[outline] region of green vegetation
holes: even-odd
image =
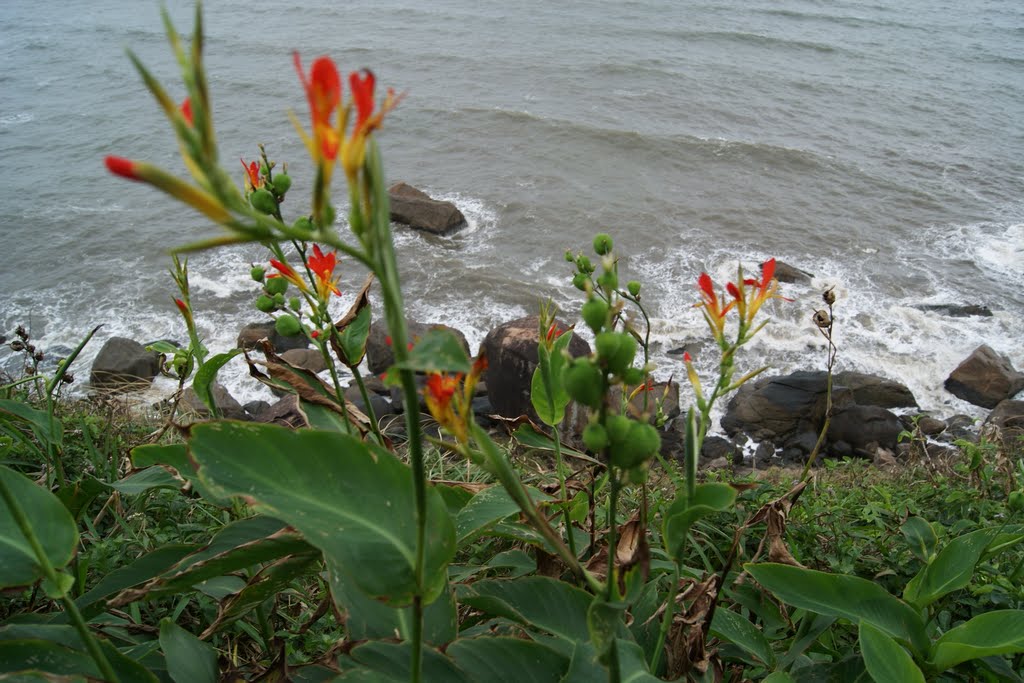
[[[965,444],[962,461],[937,467],[924,460],[886,475],[862,463],[824,460],[824,467],[749,481],[701,475],[696,465],[714,404],[761,371],[735,378],[736,357],[767,321],[759,318],[764,302],[779,296],[769,260],[758,279],[743,275],[719,289],[705,273],[697,279],[698,302],[718,352],[717,376],[702,380],[688,355],[684,363],[697,400],[689,412],[680,463],[660,453],[662,408],[652,387],[647,318],[641,282],[621,286],[613,239],[598,234],[589,253],[566,254],[582,297],[580,315],[595,337],[593,354],[569,358],[572,331],[559,327],[551,306],[542,307],[531,405],[556,438],[521,424],[510,438],[487,432],[476,423],[471,401],[487,359],[470,359],[452,335],[436,331],[412,342],[407,331],[380,154],[372,134],[399,99],[389,94],[377,111],[371,72],[351,73],[345,101],[336,65],[322,56],[306,72],[294,57],[311,109],[310,131],[294,120],[316,166],[308,214],[286,222],[280,210],[285,195],[301,185],[261,151],[240,188],[217,163],[199,12],[189,50],[166,23],[188,96],[180,108],[134,56],[134,63],[177,134],[190,181],[148,164],[110,156],[106,166],[117,175],[153,185],[223,226],[225,234],[179,252],[256,241],[268,247],[270,269],[253,267],[257,308],[274,318],[279,335],[304,335],[323,356],[351,368],[365,398],[360,374],[372,314],[384,315],[395,359],[386,380],[403,391],[405,425],[400,437],[346,401],[336,372],[327,380],[290,365],[267,346],[261,363],[247,358],[254,377],[296,395],[308,426],[300,429],[216,419],[184,429],[145,423],[102,404],[59,400],[73,355],[50,378],[38,371],[0,387],[0,548],[0,619],[0,680],[219,681],[448,681],[865,680],[1019,680],[1024,673],[1024,512],[1021,507],[1024,465],[983,444]],[[211,384],[236,351],[209,356],[195,327],[186,263],[175,259],[172,273],[189,344],[163,346],[167,372],[192,385],[213,416],[218,415]],[[381,311],[371,309],[365,287],[342,320],[328,315],[339,251],[361,266],[380,286]],[[349,190],[348,241],[338,234],[330,180],[340,164]],[[421,425],[417,375],[423,380],[422,400],[441,431],[431,439]],[[561,442],[571,423],[582,432],[587,453],[571,452]]]

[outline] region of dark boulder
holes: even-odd
[[[929,304],[916,306],[918,309],[927,312],[931,312],[950,317],[990,317],[993,315],[991,309],[987,306],[975,304]]]
[[[986,419],[982,426],[982,432],[990,439],[1001,443],[1007,456],[1013,458],[1024,454],[1024,401],[1016,400],[1004,400],[999,403]]]
[[[425,193],[404,183],[397,183],[388,189],[390,204],[390,217],[392,221],[407,225],[412,228],[440,235],[445,235],[467,225],[465,218],[456,206],[451,202],[435,200]]]
[[[298,428],[307,426],[308,422],[305,415],[300,408],[298,397],[293,394],[284,397],[261,412],[256,417],[257,422],[277,424],[292,428]]]
[[[851,371],[844,371],[834,374],[834,385],[845,387],[853,392],[854,400],[857,404],[867,406],[876,406],[882,408],[918,408],[915,397],[908,387],[898,382],[875,375]]]
[[[781,283],[810,284],[814,275],[786,263],[780,261],[776,261],[775,274],[775,278]]]
[[[211,387],[214,402],[222,418],[241,420],[251,419],[246,411],[230,393],[227,389],[218,382],[214,382]],[[188,387],[183,393],[179,407],[182,411],[184,419],[185,424],[195,421],[187,418],[209,419],[210,415],[209,410],[192,387]]]
[[[898,417],[886,409],[876,406],[852,405],[836,411],[831,419],[827,436],[828,442],[832,444],[846,443],[855,454],[873,457],[879,447],[893,451],[897,449],[899,435],[903,430],[903,426]]]
[[[92,365],[90,381],[94,388],[112,391],[128,390],[148,387],[160,369],[160,357],[158,353],[146,350],[142,344],[130,339],[119,337],[111,337],[102,347]]]
[[[491,405],[497,414],[506,417],[515,417],[526,415],[536,418],[530,399],[532,377],[538,362],[539,320],[537,316],[529,316],[500,325],[489,332],[481,345],[482,352],[486,355],[488,366],[484,377],[487,384]],[[587,355],[591,352],[589,344],[575,333],[568,346],[569,353],[574,357]],[[558,330],[569,328],[563,321],[557,321]]]
[[[309,371],[315,373],[320,373],[327,369],[327,365],[322,354],[318,349],[308,348],[301,348],[299,349],[290,349],[280,354],[282,359],[293,367]]]
[[[1024,388],[1024,374],[1016,371],[1007,357],[996,352],[987,345],[981,345],[953,371],[944,383],[945,388],[956,396],[975,405],[987,408],[995,408],[1001,401],[1012,398]]]
[[[241,330],[237,339],[236,346],[243,349],[250,350],[257,347],[258,342],[262,339],[267,338],[276,352],[281,353],[293,349],[303,349],[309,347],[309,342],[304,333],[290,336],[283,336],[277,333],[273,322],[255,322],[245,325]]]
[[[382,321],[377,321],[371,324],[366,347],[366,359],[369,371],[375,375],[379,375],[384,372],[394,364],[394,355],[392,347],[392,341],[386,323]],[[408,344],[413,345],[428,332],[436,330],[447,331],[455,335],[468,355],[470,353],[468,341],[462,332],[449,326],[438,323],[424,323],[406,320],[406,329],[408,336]]]
[[[824,419],[826,408],[826,388],[825,373],[800,371],[786,376],[762,378],[740,388],[732,398],[721,421],[722,427],[730,437],[743,434],[757,441],[772,440],[778,445],[803,432],[817,433]],[[853,404],[853,392],[847,388],[833,386],[833,404],[836,408]]]

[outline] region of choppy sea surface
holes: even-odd
[[[408,93],[379,136],[389,181],[403,180],[460,206],[470,227],[446,239],[395,228],[409,312],[415,320],[448,322],[464,330],[474,347],[493,325],[534,312],[550,296],[573,321],[579,304],[564,250],[588,250],[595,231],[615,236],[623,280],[639,279],[651,316],[658,378],[680,377],[680,360],[666,352],[707,336],[695,302],[697,277],[704,270],[722,282],[772,256],[815,274],[812,286],[783,285],[790,302],[773,302],[771,322],[740,360],[745,370],[769,363],[776,373],[824,367],[825,343],[810,320],[823,288],[835,286],[838,367],[882,374],[908,383],[923,407],[938,414],[981,413],[942,390],[944,377],[978,345],[985,342],[1024,369],[1024,5],[1017,0],[879,2],[871,0],[470,2],[208,0],[205,7],[207,67],[222,158],[230,168],[265,144],[272,158],[289,162],[294,183],[286,208],[298,216],[311,169],[286,113],[307,114],[290,53],[332,56],[344,71],[370,66],[381,83]],[[185,339],[174,305],[167,249],[218,231],[155,190],[108,176],[101,161],[107,153],[145,159],[182,173],[172,133],[124,54],[131,47],[176,97],[183,96],[175,61],[164,40],[158,4],[134,0],[0,2],[0,156],[3,172],[0,333],[24,323],[44,348],[71,348],[93,325],[104,325],[80,362],[79,377],[107,336]],[[267,255],[255,246],[194,254],[189,261],[198,324],[214,353],[231,348],[240,325],[260,318],[248,269]],[[221,376],[241,400],[266,397],[237,360]],[[920,309],[931,304],[976,304],[990,307],[992,317],[955,318]],[[341,312],[365,275],[357,266],[343,261]],[[169,2],[169,12],[182,34],[191,32],[192,3]],[[699,362],[711,368],[710,347]]]

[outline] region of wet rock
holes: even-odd
[[[292,349],[306,349],[309,345],[309,341],[304,334],[289,336],[283,336],[277,333],[273,322],[255,322],[245,325],[241,330],[237,339],[236,346],[247,350],[257,348],[258,342],[264,338],[268,339],[275,351],[279,354]]]
[[[859,405],[872,406],[883,408],[917,408],[918,404],[910,389],[901,383],[880,376],[852,371],[845,371],[834,374],[834,384],[848,388],[853,392],[854,401]]]
[[[987,408],[995,408],[1001,401],[1012,398],[1024,388],[1024,375],[1016,370],[1006,356],[999,354],[987,345],[980,346],[951,373],[944,383],[945,388],[957,397],[976,405]]]
[[[369,370],[375,375],[383,373],[394,364],[394,356],[391,339],[385,322],[377,321],[371,324],[366,347],[366,359]],[[425,323],[407,320],[406,327],[408,337],[408,343],[414,345],[418,340],[429,332],[435,330],[448,331],[455,335],[468,355],[470,353],[467,339],[461,331],[441,323]]]
[[[435,200],[420,190],[404,183],[397,183],[388,189],[390,204],[390,217],[392,221],[407,225],[412,228],[440,235],[446,235],[464,227],[468,224],[464,216],[452,202]]]
[[[991,309],[985,305],[971,304],[962,305],[956,304],[931,304],[917,306],[918,309],[927,312],[931,312],[950,317],[970,317],[974,316],[985,317],[990,317],[993,315]]]
[[[988,416],[982,426],[982,432],[991,440],[1000,442],[1003,446],[1006,455],[1010,457],[1018,457],[1024,453],[1024,401],[1018,400],[1004,400],[997,405]]]
[[[94,388],[110,391],[123,391],[148,387],[160,369],[160,358],[158,353],[147,351],[143,345],[136,341],[121,337],[112,337],[104,344],[93,363],[90,376],[90,382]]]
[[[854,453],[871,456],[878,447],[896,451],[899,435],[903,430],[903,425],[895,414],[881,407],[873,406],[852,405],[836,411],[830,422],[827,438],[832,443],[843,441],[851,447]]]
[[[218,382],[214,382],[211,387],[214,402],[222,418],[241,420],[246,420],[250,417],[242,405],[231,395],[229,391]],[[193,420],[186,419],[182,422],[187,424],[195,419],[204,420],[209,418],[211,414],[209,410],[192,387],[188,387],[183,393],[179,407],[186,418],[191,417]]]
[[[780,283],[809,284],[812,282],[814,275],[786,263],[776,260],[775,277]]]
[[[298,397],[294,395],[288,395],[267,408],[256,416],[256,421],[264,423],[271,423],[293,428],[306,427],[308,423],[305,416],[300,410]]]
[[[290,365],[297,368],[302,369],[315,373],[320,373],[327,369],[327,365],[321,353],[318,349],[308,348],[299,348],[295,349],[290,349],[280,354],[283,359]]]

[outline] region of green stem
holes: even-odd
[[[680,575],[679,562],[675,562],[673,568],[672,580],[660,629],[649,667],[652,674],[656,676],[667,637],[674,615],[674,610]]]
[[[327,342],[317,344],[323,358],[331,376],[338,402],[341,408],[343,418],[346,428],[351,433],[355,433],[349,419],[346,403],[334,363],[327,350]]]
[[[20,530],[33,551],[46,579],[55,587],[60,585],[58,574],[51,563],[35,533],[23,509],[8,487],[5,480],[0,476],[0,493]],[[61,599],[72,623],[103,676],[108,681],[118,683],[119,679],[90,631],[75,602],[65,594]]]
[[[351,366],[351,370],[358,387],[365,406],[365,412],[369,419],[371,424],[371,429],[378,439],[378,443],[383,445],[385,441],[380,429],[378,421],[367,389],[357,366]]]
[[[563,518],[566,530],[569,549],[574,557],[578,557],[570,514],[570,501],[568,500],[560,441],[560,435],[557,425],[552,425],[555,446],[556,464],[560,486],[560,493],[562,501]],[[548,384],[547,377],[545,383]]]
[[[607,513],[607,521],[609,528],[608,536],[606,596],[606,601],[610,603],[617,601],[617,588],[615,572],[615,564],[617,536],[616,516],[619,492],[621,488],[620,476],[617,469],[609,464],[609,476],[610,490]]]

